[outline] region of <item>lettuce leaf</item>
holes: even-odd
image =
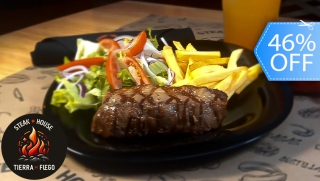
[[[94,42],[86,40],[80,38],[78,39],[77,40],[77,51],[75,56],[75,60],[76,60],[93,57],[105,56],[106,53],[105,52],[100,46],[99,43]]]
[[[55,90],[52,97],[51,104],[58,107],[62,106],[62,105],[71,113],[79,109],[97,109],[100,103],[99,99],[98,99],[96,90],[93,89],[86,93],[84,97],[81,97],[78,89],[76,85],[77,84],[72,83],[65,79],[61,79],[60,82],[66,87],[63,89]]]
[[[110,89],[110,85],[107,80],[105,72],[105,63],[100,66],[97,65],[91,66],[90,71],[86,74],[84,78],[80,83],[86,87],[86,92],[84,96],[85,97],[81,97],[79,89],[77,85],[69,81],[64,78],[59,74],[56,75],[55,80],[59,83],[63,83],[63,88],[54,91],[51,101],[51,104],[58,107],[63,106],[71,113],[77,110],[82,109],[97,109],[101,104],[102,100],[106,93]]]
[[[158,36],[155,35],[153,39],[152,37],[152,30],[149,26],[149,28],[147,28],[149,37],[148,38],[152,44],[153,44],[155,48],[158,48],[159,46],[159,44],[156,37]]]
[[[164,63],[158,62],[153,62],[155,63],[151,63],[149,66],[149,68],[155,75],[163,77],[167,79],[168,77],[166,67],[162,64]]]
[[[136,85],[136,84],[133,78],[130,73],[127,69],[122,69],[117,75],[120,79],[122,82],[123,87],[131,87]]]

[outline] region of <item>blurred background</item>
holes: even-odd
[[[43,22],[71,14],[116,2],[121,0],[0,0],[0,35],[4,34]],[[282,0],[282,3],[280,12],[280,16],[297,18],[306,21],[320,21],[320,0]],[[185,0],[135,0],[137,1],[158,3],[201,8],[221,10],[222,6],[221,0],[206,1],[206,0],[189,1]]]

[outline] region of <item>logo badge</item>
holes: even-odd
[[[21,177],[28,179],[42,179],[51,175],[59,169],[65,159],[67,150],[67,142],[64,134],[58,123],[40,114],[27,114],[16,119],[8,126],[3,135],[1,148],[4,160],[9,168],[16,174]]]

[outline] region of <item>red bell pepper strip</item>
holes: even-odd
[[[103,57],[92,57],[94,58],[89,58],[77,60],[61,65],[56,68],[60,71],[62,71],[66,69],[74,66],[81,65],[86,67],[89,68],[93,65],[99,65],[106,61],[107,60]]]

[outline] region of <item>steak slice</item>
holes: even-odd
[[[145,85],[135,86],[136,87],[118,89],[109,91],[105,97],[100,108],[94,115],[91,127],[92,132],[103,137],[128,137],[137,136],[158,135],[165,134],[165,135],[186,133],[195,134],[201,134],[218,128],[226,115],[227,98],[227,94],[221,91],[204,87],[197,87],[189,85],[179,87],[163,86]]]

